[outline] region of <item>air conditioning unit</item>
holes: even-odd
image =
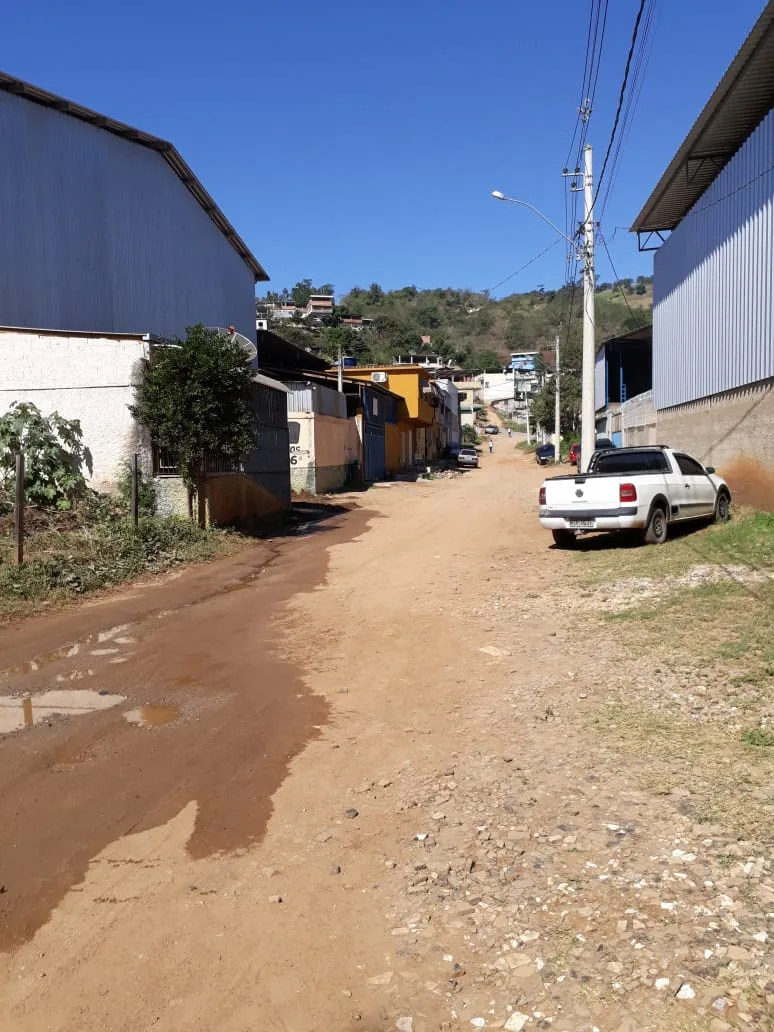
[[[375,371],[371,373],[371,381],[375,383],[381,383],[383,384],[388,382],[388,374],[384,371]]]

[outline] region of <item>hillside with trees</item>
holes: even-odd
[[[540,285],[533,290],[494,300],[485,293],[449,288],[422,290],[412,286],[386,292],[375,282],[366,288],[356,287],[339,299],[332,316],[325,323],[311,326],[298,314],[291,320],[274,327],[281,335],[334,360],[340,346],[343,354],[355,357],[360,364],[390,362],[398,355],[437,354],[454,361],[459,367],[494,370],[508,363],[511,351],[532,350],[551,351],[558,333],[566,346],[568,363],[582,332],[582,287],[578,285],[552,290]],[[599,283],[596,293],[597,337],[599,341],[649,323],[652,303],[652,278],[641,276],[635,280],[625,279],[616,284]],[[312,286],[312,280],[302,280],[291,288],[267,293],[259,302],[306,304],[310,294],[334,294],[333,285]],[[370,325],[355,330],[343,321],[351,317],[371,320]]]

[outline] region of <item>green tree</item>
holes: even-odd
[[[185,340],[154,348],[144,368],[144,377],[136,392],[136,403],[129,408],[139,423],[146,428],[157,445],[170,450],[178,459],[182,477],[188,488],[191,505],[194,491],[206,475],[205,458],[208,452],[235,461],[255,448],[255,414],[252,395],[252,369],[243,347],[229,337],[199,325],[188,328]]]
[[[82,469],[86,455],[83,445],[81,426],[79,420],[68,420],[55,411],[46,417],[33,403],[13,402],[6,413],[0,417],[0,485],[11,493],[15,488],[15,453],[23,452],[25,459],[24,483],[26,500],[36,506],[69,509],[75,499],[84,494],[86,485]]]
[[[314,292],[311,279],[305,279],[297,282],[291,289],[290,294],[292,302],[299,307],[306,307],[310,297]]]

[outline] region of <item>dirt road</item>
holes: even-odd
[[[769,859],[693,813],[680,756],[666,790],[647,788],[648,755],[624,755],[598,724],[605,693],[648,675],[626,670],[606,631],[581,633],[567,555],[553,550],[535,521],[534,498],[543,472],[500,437],[495,455],[461,479],[377,486],[310,531],[111,600],[28,622],[2,636],[2,710],[29,724],[20,696],[30,692],[33,724],[0,740],[0,932],[6,953],[0,974],[0,1028],[3,1032],[163,1030],[409,1032],[479,1028],[582,1030],[765,1029],[774,999],[769,935],[774,936],[774,887]],[[46,712],[45,692],[95,691],[54,702],[67,716]]]

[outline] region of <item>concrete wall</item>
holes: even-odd
[[[41,105],[7,93],[0,93],[0,265],[0,325],[182,337],[190,324],[233,326],[244,335],[255,341],[254,274],[159,153]]]
[[[102,491],[114,489],[123,465],[135,451],[140,454],[144,471],[149,475],[152,464],[150,446],[146,434],[137,426],[127,407],[133,403],[135,387],[142,375],[142,359],[147,356],[148,345],[139,337],[110,337],[0,329],[0,412],[5,412],[13,401],[33,402],[46,416],[55,410],[67,419],[80,419],[84,446],[88,451],[92,468],[83,470],[92,488]]]
[[[360,460],[360,448],[359,437],[354,419],[345,419],[306,412],[289,412],[288,419],[291,426],[290,467],[291,487],[294,493],[321,494],[340,489],[345,483],[351,464]]]
[[[774,511],[774,461],[774,380],[767,380],[753,386],[657,412],[657,437],[659,442],[687,452],[703,463],[715,466],[728,480],[735,500]]]
[[[657,436],[656,415],[653,403],[653,394],[652,390],[636,396],[623,403],[621,407],[621,413],[623,436],[623,446],[632,447],[657,444]]]

